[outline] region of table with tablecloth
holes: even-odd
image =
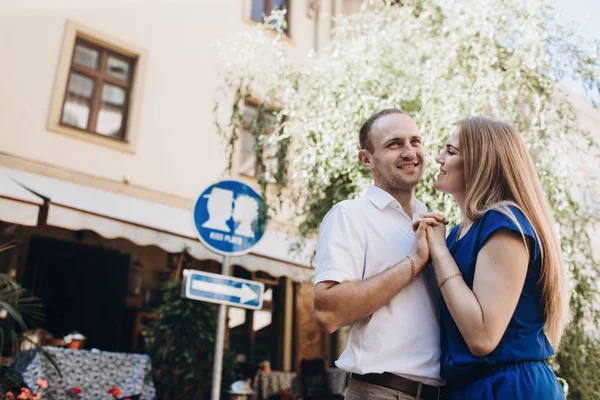
[[[272,371],[265,372],[260,370],[253,379],[253,389],[257,392],[259,400],[264,400],[274,394],[280,393],[288,388],[293,396],[297,397],[302,397],[302,386],[299,374],[294,372]],[[343,395],[348,384],[348,373],[337,368],[328,368],[326,371],[327,386],[332,394]]]
[[[258,371],[253,380],[252,386],[257,394],[257,398],[260,400],[266,400],[270,396],[281,392],[292,387],[292,383],[297,374],[295,372],[273,371]]]
[[[118,387],[122,392],[121,398],[129,398],[143,400],[155,400],[156,396],[154,385],[150,374],[151,370],[151,363],[148,355],[99,351],[75,350],[54,347],[43,347],[44,355],[38,350],[20,351],[13,361],[13,366],[21,375],[27,385],[31,388],[36,388],[36,380],[41,379],[48,381],[49,386],[44,391],[44,397],[56,400],[72,400],[71,390],[75,387],[80,387],[84,398],[97,400],[112,399],[112,395],[106,392],[111,388]],[[52,357],[60,370],[60,374],[51,363],[48,357]]]

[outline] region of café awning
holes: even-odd
[[[30,191],[30,195],[39,198],[31,193],[36,193],[49,199],[46,224],[71,230],[91,230],[108,239],[125,238],[140,246],[157,246],[168,252],[180,252],[186,245],[195,259],[210,259],[221,262],[223,256],[213,253],[197,240],[190,210],[170,206],[101,189],[13,169],[0,167],[0,175],[9,177]],[[261,242],[248,254],[233,258],[230,262],[252,271],[263,271],[274,276],[287,276],[296,281],[308,281],[315,275],[310,265],[310,249],[301,255],[289,254],[289,248],[295,239],[283,233],[273,232],[266,232]]]
[[[44,203],[42,198],[32,193],[20,185],[9,176],[5,175],[0,172],[0,220],[3,221],[22,225],[33,226],[37,225],[40,208]]]

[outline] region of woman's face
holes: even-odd
[[[445,149],[435,158],[436,162],[440,165],[436,181],[434,182],[433,187],[436,190],[457,196],[464,197],[466,189],[464,174],[464,168],[463,157],[461,152],[461,148],[457,127],[447,140]]]

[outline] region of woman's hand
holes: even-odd
[[[420,216],[412,222],[412,227],[414,232],[416,232],[421,223],[421,222],[425,222],[429,225],[436,226],[440,223],[446,225],[448,224],[448,220],[446,219],[438,213],[429,212],[418,215]]]
[[[440,252],[447,251],[446,238],[445,225],[441,224],[436,225],[438,226],[427,226],[427,240],[429,244],[431,258],[435,259]]]

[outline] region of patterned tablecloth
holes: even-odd
[[[27,385],[31,388],[36,388],[35,380],[44,379],[48,381],[49,387],[44,390],[44,397],[56,400],[72,400],[71,389],[78,386],[82,389],[83,398],[97,400],[112,399],[112,395],[108,394],[107,390],[113,387],[119,387],[123,393],[122,398],[130,397],[134,399],[145,400],[156,400],[155,389],[150,375],[151,363],[148,355],[65,349],[54,347],[42,348],[53,358],[60,369],[62,378],[46,357],[36,350],[21,351],[12,363],[15,369],[20,372]]]
[[[257,398],[260,400],[268,399],[269,396],[280,392],[286,389],[290,389],[292,387],[292,383],[297,374],[295,372],[273,371],[266,372],[262,371],[258,371],[253,380],[252,385],[257,394]]]
[[[257,393],[259,400],[267,399],[271,395],[278,393],[288,388],[295,397],[302,397],[302,386],[298,374],[294,372],[272,371],[267,372],[259,371],[254,378],[252,386]],[[337,368],[327,368],[326,373],[327,385],[332,394],[343,395],[348,384],[348,373]]]

